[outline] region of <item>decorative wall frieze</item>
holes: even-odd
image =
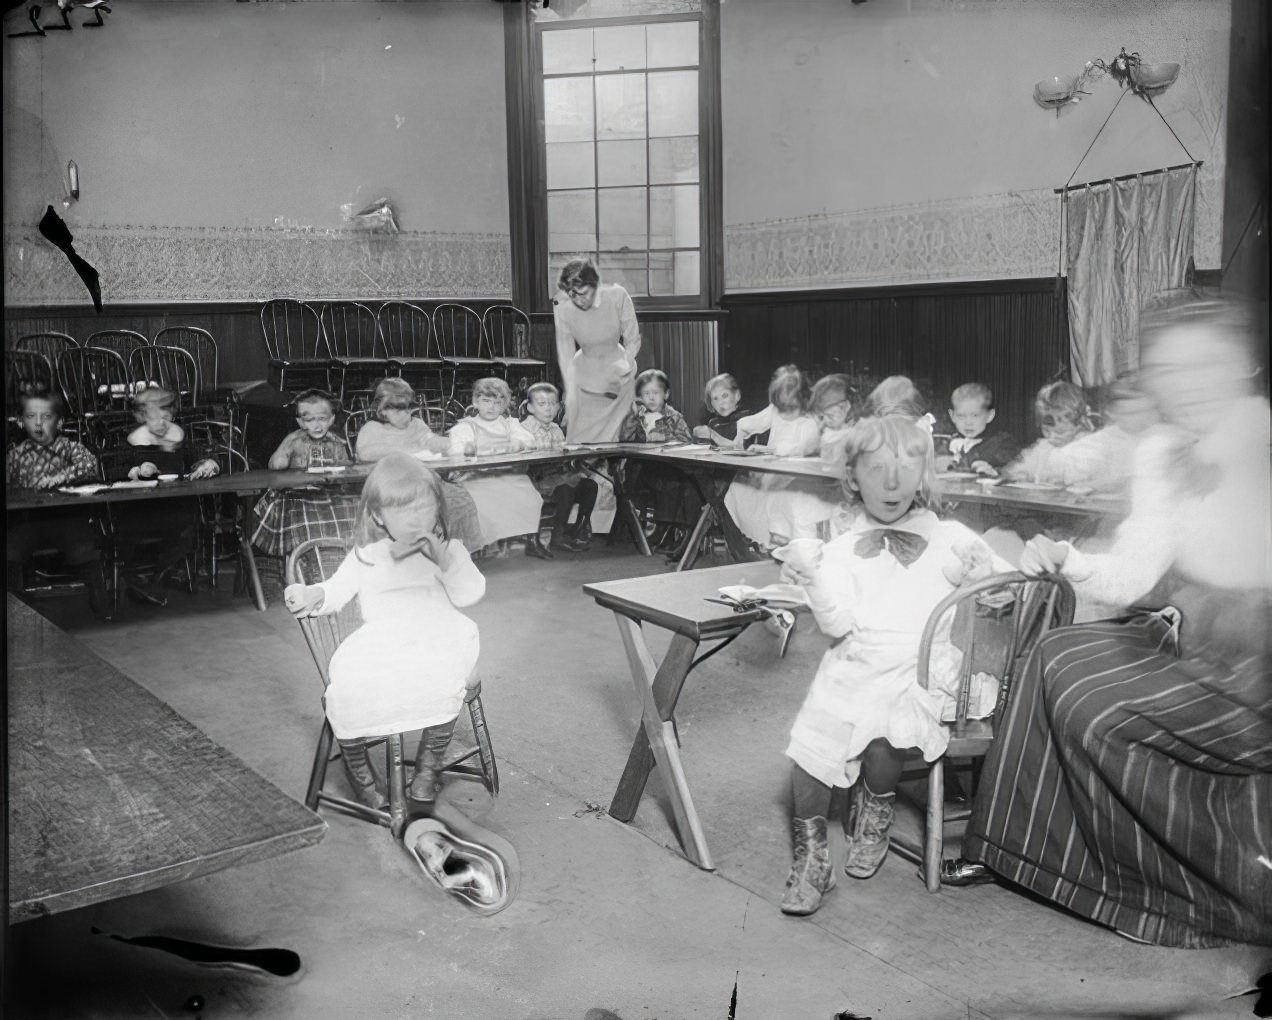
[[[948,281],[1024,278],[1055,275],[1059,259],[1059,200],[1050,188],[819,215],[724,226],[726,290],[796,289],[859,285],[885,285]],[[1222,171],[1208,163],[1199,171],[1194,254],[1198,268],[1218,268],[1222,214]]]
[[[99,271],[104,303],[252,301],[284,296],[306,299],[418,299],[436,297],[509,297],[511,292],[510,245],[508,235],[407,232],[387,236],[355,230],[230,227],[72,226],[76,251]],[[3,236],[5,305],[13,306],[87,303],[89,296],[65,257],[41,236],[35,226],[5,225]]]

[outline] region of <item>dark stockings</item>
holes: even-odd
[[[879,737],[868,745],[862,757],[861,780],[873,794],[882,795],[894,792],[901,776],[905,753]],[[826,817],[829,813],[833,789],[811,776],[797,765],[793,765],[792,773],[793,817],[800,818]]]

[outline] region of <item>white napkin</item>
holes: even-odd
[[[750,599],[761,598],[772,604],[779,604],[798,607],[810,605],[805,589],[802,586],[782,583],[774,583],[758,589],[747,585],[724,586],[717,590],[720,594],[740,601]]]

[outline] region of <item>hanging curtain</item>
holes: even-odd
[[[1141,307],[1158,292],[1185,286],[1192,261],[1197,163],[1122,179],[1073,186],[1064,190],[1071,359],[1074,381],[1084,387],[1101,386],[1138,366],[1138,326]]]

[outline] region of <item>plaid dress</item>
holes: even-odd
[[[359,497],[359,491],[345,491],[314,486],[283,490],[268,490],[254,506],[253,515],[256,523],[251,538],[253,546],[267,555],[285,556],[305,541],[319,537],[340,539],[348,544],[352,538]],[[296,430],[284,439],[284,445],[290,447],[288,469],[303,470],[311,466],[339,466],[352,464],[345,440],[328,433],[315,442],[302,430]]]

